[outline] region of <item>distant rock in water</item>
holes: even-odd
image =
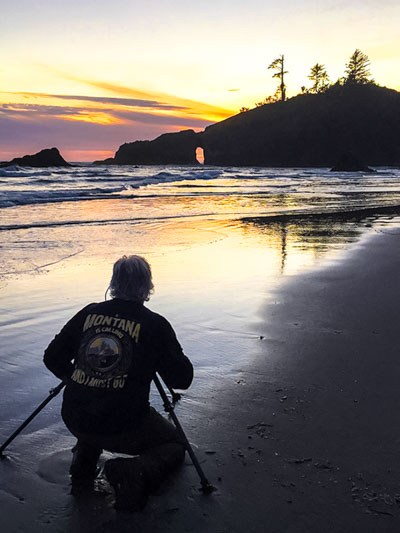
[[[350,153],[345,153],[341,155],[341,156],[334,167],[331,168],[331,172],[355,172],[359,171],[372,173],[376,171],[359,161],[360,160]]]
[[[97,160],[92,163],[94,165],[111,165],[115,164],[114,158],[111,157],[104,160]]]
[[[196,149],[199,145],[198,137],[193,130],[186,130],[175,133],[170,133],[164,134],[151,141],[137,141],[123,144],[116,153],[114,158],[109,158],[103,161],[96,161],[94,164],[138,165],[195,165],[199,164],[196,158]]]
[[[15,158],[11,161],[0,165],[3,167],[15,165],[33,167],[49,167],[72,166],[64,160],[60,153],[58,149],[54,147],[50,149],[44,149],[37,153],[33,155],[26,155],[19,158]]]

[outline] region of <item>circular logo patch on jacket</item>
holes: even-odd
[[[105,334],[99,334],[90,340],[86,348],[86,360],[90,368],[96,372],[104,374],[108,374],[118,367],[122,357],[122,345],[117,337]]]
[[[103,382],[126,375],[132,363],[133,357],[133,346],[130,337],[124,333],[118,332],[119,335],[106,331],[102,331],[94,332],[90,330],[83,337],[80,345],[75,363],[75,369],[79,378],[79,383],[93,386],[87,378],[95,378],[101,382],[99,385],[97,381],[93,381],[97,386],[103,386]]]

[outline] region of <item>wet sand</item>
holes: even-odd
[[[44,418],[27,438],[21,438],[1,463],[2,489],[0,497],[5,514],[5,531],[116,532],[132,531],[171,532],[294,532],[395,532],[400,528],[400,463],[397,458],[400,441],[397,410],[400,405],[397,318],[398,314],[400,250],[400,229],[390,227],[356,245],[330,266],[291,277],[267,296],[242,345],[247,353],[221,376],[206,369],[178,407],[176,411],[209,479],[218,489],[210,496],[200,494],[198,477],[188,458],[180,473],[166,483],[163,489],[151,499],[144,513],[135,514],[114,512],[112,492],[100,479],[96,493],[77,501],[69,493],[68,466],[71,456],[69,449],[73,442],[59,421],[59,404],[55,400]],[[38,445],[51,430],[51,439],[42,450]],[[28,453],[34,446],[35,456]]]
[[[215,461],[207,460],[208,469],[213,464],[222,478],[220,502],[231,510],[227,527],[212,526],[214,531],[333,532],[394,532],[400,529],[400,464],[398,458],[400,439],[399,409],[400,403],[399,381],[400,377],[398,318],[400,249],[400,230],[392,229],[383,234],[370,238],[338,264],[297,277],[275,293],[266,307],[258,330],[265,339],[260,340],[256,361],[242,368],[239,379],[218,399],[224,406],[222,413],[213,416],[213,425],[208,446],[222,434],[221,445]],[[219,467],[217,460],[227,463]]]

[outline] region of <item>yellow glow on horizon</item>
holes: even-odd
[[[114,157],[115,152],[110,150],[71,150],[65,149],[62,154],[64,158],[68,161],[74,162],[78,162],[83,161],[81,162],[89,161],[91,162],[97,160],[103,160]]]

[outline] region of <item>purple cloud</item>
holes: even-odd
[[[2,104],[0,107],[0,114],[7,115],[18,119],[29,116],[38,118],[44,116],[55,116],[64,117],[82,115],[82,119],[86,115],[98,112],[107,114],[117,119],[133,122],[137,122],[147,124],[155,124],[175,126],[204,128],[213,122],[199,118],[181,117],[164,115],[148,112],[135,111],[100,108],[95,108],[54,106],[50,106],[39,104]]]
[[[29,96],[45,98],[54,98],[68,100],[88,101],[97,103],[110,104],[132,107],[140,107],[170,110],[188,110],[188,106],[181,106],[168,104],[154,100],[130,98],[104,97],[91,96],[73,95],[67,95],[53,94],[39,93],[22,92],[18,93],[11,93],[13,94],[23,96]]]

